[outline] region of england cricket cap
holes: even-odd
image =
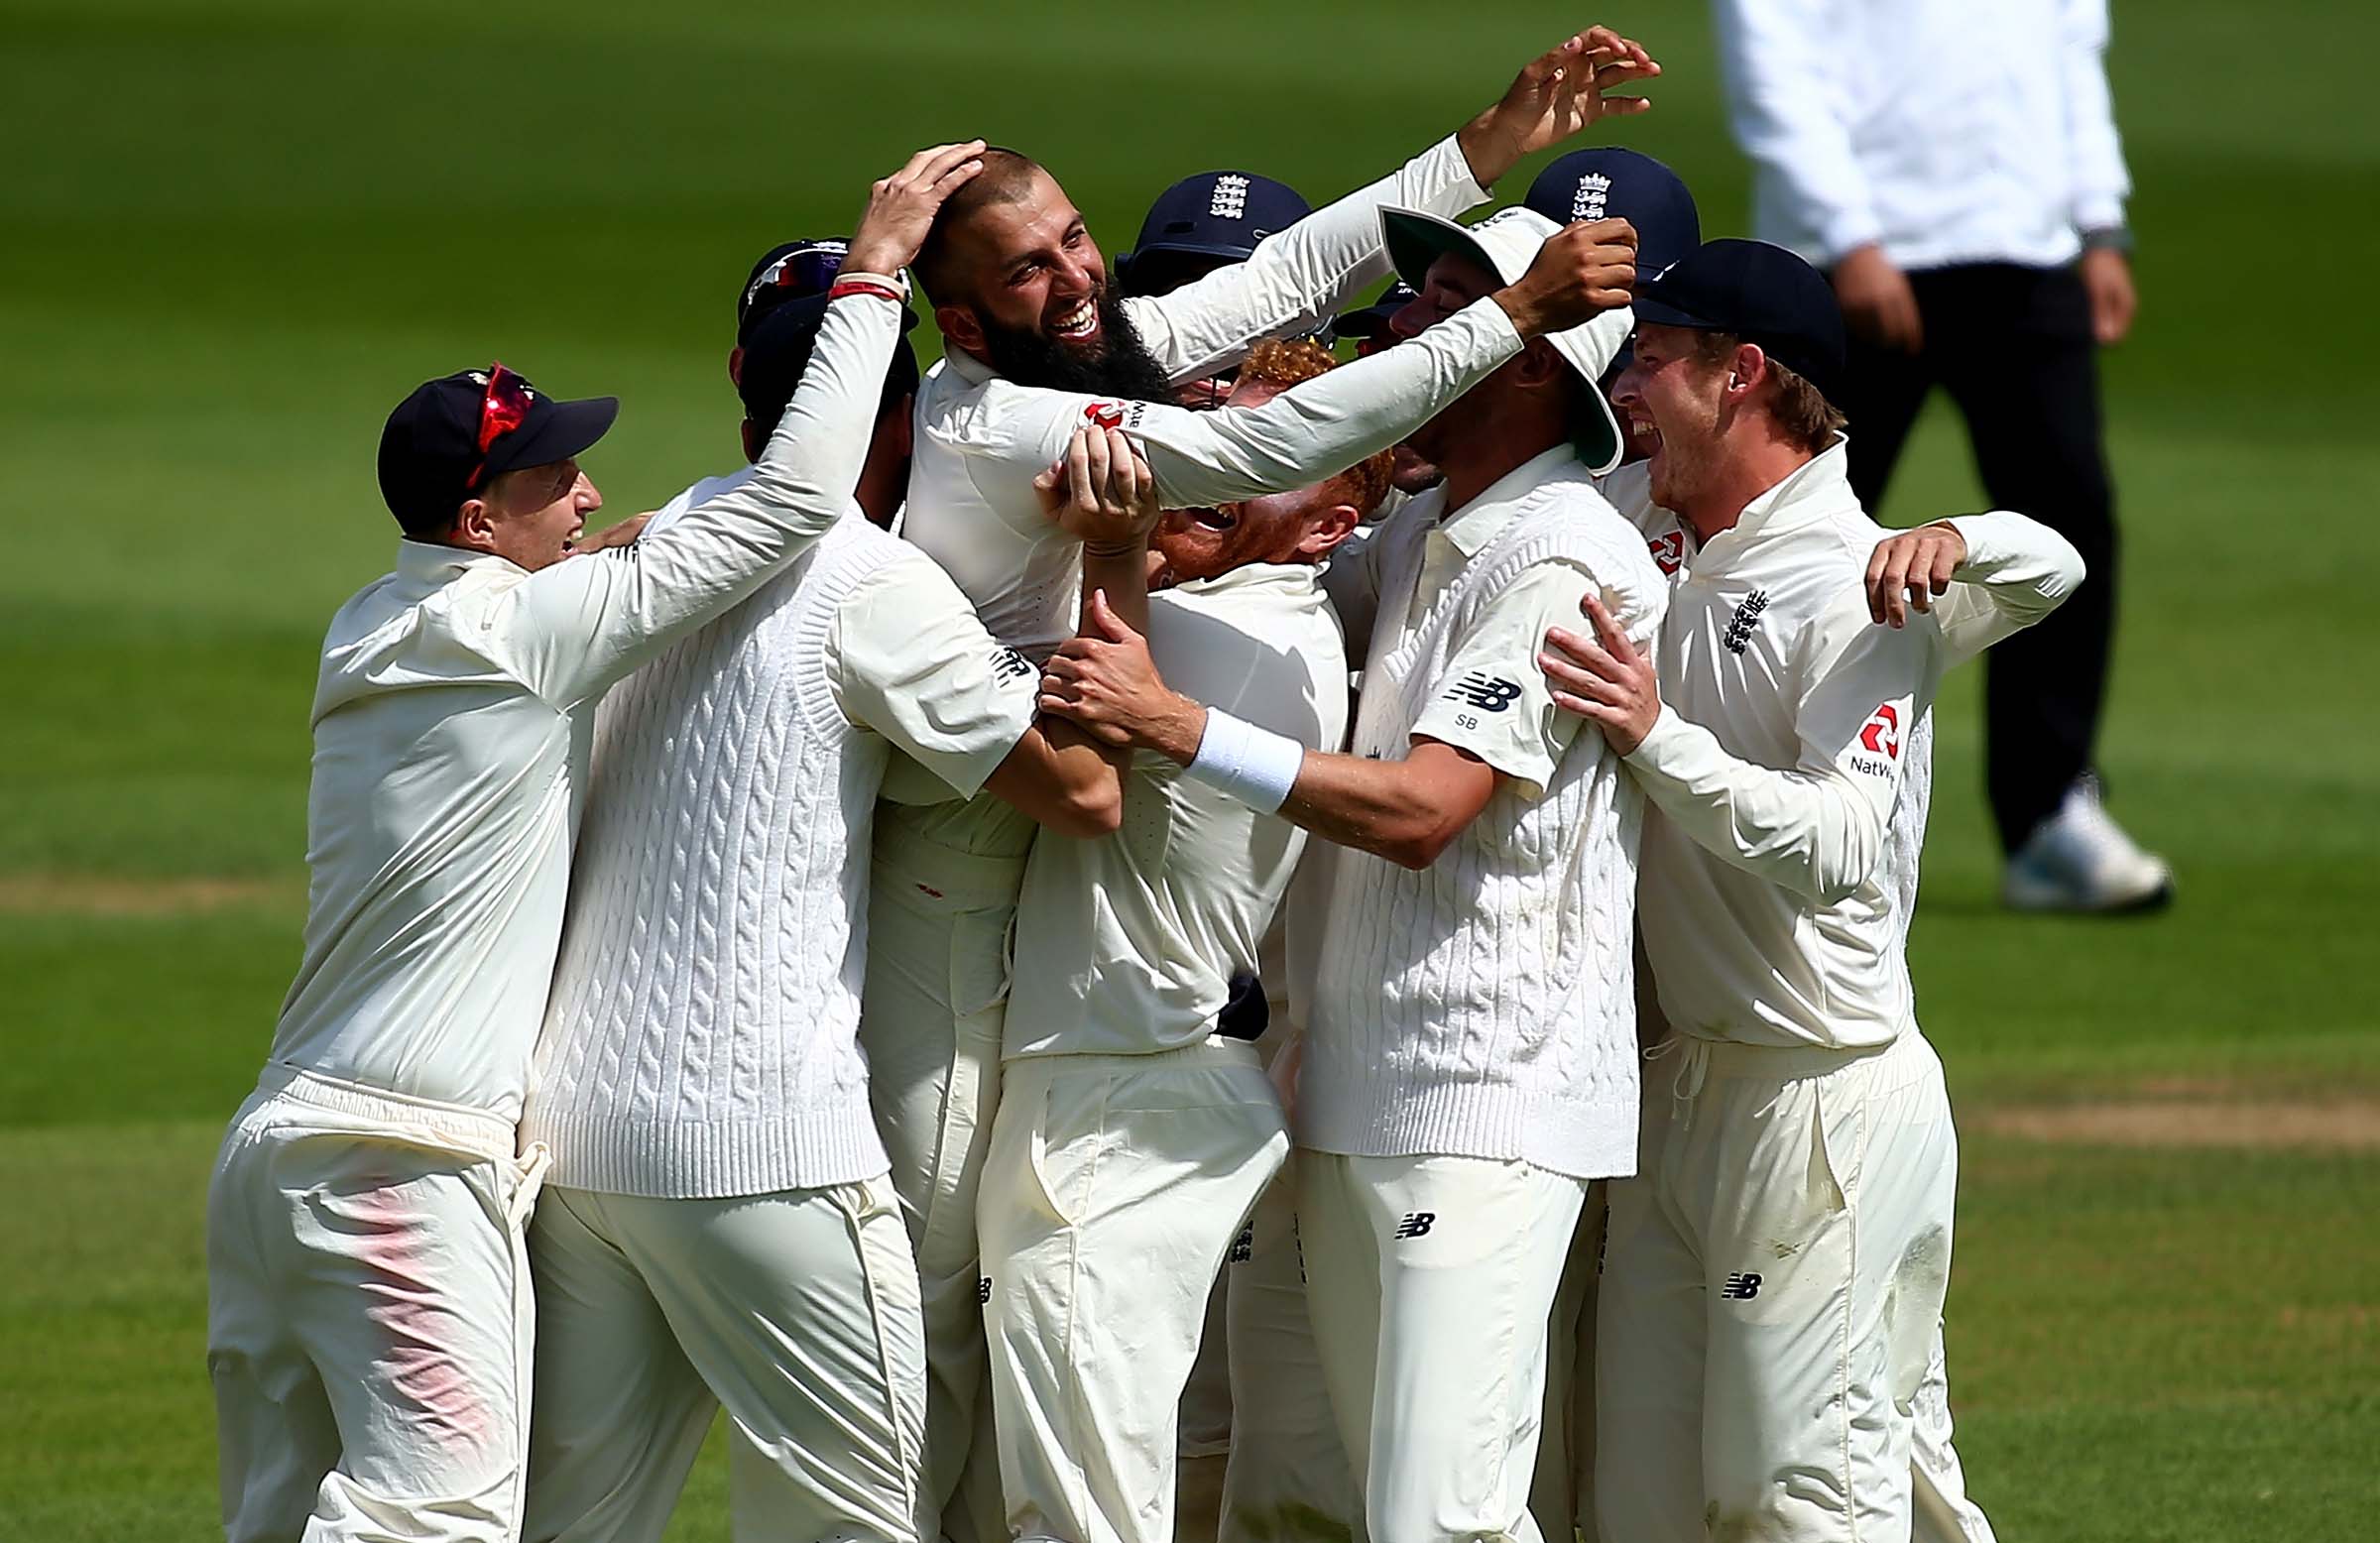
[[[1573,152],[1552,162],[1531,183],[1523,203],[1560,225],[1610,218],[1626,219],[1637,232],[1639,273],[1656,274],[1696,249],[1702,241],[1697,204],[1683,180],[1662,162],[1630,149],[1598,146]]]
[[[1418,289],[1424,285],[1430,266],[1442,256],[1457,255],[1491,273],[1501,284],[1512,284],[1525,273],[1546,240],[1563,228],[1542,214],[1521,204],[1500,210],[1469,228],[1437,216],[1415,210],[1383,209],[1381,215],[1386,247],[1398,276]],[[1635,326],[1628,307],[1621,306],[1546,339],[1588,384],[1595,407],[1578,438],[1576,449],[1591,471],[1600,476],[1618,464],[1623,440],[1599,382]]]
[[[408,396],[387,418],[378,453],[378,478],[385,502],[409,534],[442,528],[466,499],[479,495],[505,471],[573,459],[596,443],[617,418],[618,399],[609,397],[571,401],[554,400],[500,364],[426,381]]]
[[[1783,247],[1746,239],[1725,238],[1705,243],[1656,277],[1638,284],[1633,304],[1637,321],[1735,334],[1810,381],[1830,402],[1837,402],[1845,366],[1845,333],[1840,309],[1831,286],[1809,263]]]
[[[823,297],[834,281],[846,256],[848,244],[844,238],[814,238],[783,243],[771,249],[754,266],[741,291],[737,306],[737,343],[746,346],[760,319],[783,301],[810,297]]]
[[[1334,337],[1363,339],[1384,336],[1389,332],[1389,318],[1419,296],[1416,288],[1399,280],[1370,304],[1342,313],[1334,319],[1331,330]]]
[[[1127,294],[1158,295],[1220,267],[1246,260],[1259,242],[1311,213],[1308,201],[1284,182],[1247,172],[1216,171],[1201,173],[1174,183],[1159,194],[1144,219],[1132,251],[1119,258],[1116,272]]]
[[[797,390],[812,353],[818,330],[830,301],[822,295],[784,299],[756,318],[744,343],[745,354],[738,381],[738,393],[750,420],[774,428]],[[897,344],[893,361],[888,365],[888,380],[903,375],[913,384],[917,374],[914,356],[904,336]],[[916,325],[918,317],[903,305],[900,326],[903,335]]]

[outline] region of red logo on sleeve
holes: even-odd
[[[1126,415],[1122,405],[1114,402],[1101,402],[1086,406],[1082,413],[1086,419],[1107,428],[1118,428],[1125,422]]]
[[[1888,702],[1880,705],[1865,723],[1859,734],[1859,742],[1867,751],[1896,759],[1901,745],[1901,732],[1898,712],[1894,705]]]

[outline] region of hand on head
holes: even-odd
[[[1521,278],[1495,294],[1523,339],[1570,329],[1606,310],[1629,304],[1636,280],[1636,231],[1625,219],[1574,223],[1548,237]]]
[[[933,146],[916,153],[900,170],[873,183],[868,204],[848,247],[843,266],[850,272],[892,276],[910,263],[922,245],[945,198],[980,173],[985,141],[973,140],[962,144]]]

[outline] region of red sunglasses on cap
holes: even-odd
[[[535,395],[523,379],[496,360],[489,367],[480,411],[476,441],[481,458],[465,482],[465,490],[476,490],[486,471],[490,449],[497,438],[520,427],[528,416]]]

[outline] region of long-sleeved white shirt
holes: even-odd
[[[830,306],[806,378],[751,479],[635,545],[528,571],[503,558],[406,540],[394,572],[364,589],[336,613],[325,641],[312,715],[315,748],[308,810],[309,908],[301,966],[283,1008],[269,1059],[365,1086],[518,1119],[558,943],[595,702],[604,690],[673,639],[723,611],[813,544],[845,510],[860,470],[898,320],[895,306],[862,296]]]
[[[1410,343],[1333,372],[1253,410],[1215,413],[1020,386],[957,349],[928,372],[918,397],[914,458],[903,534],[943,563],[1000,639],[1040,659],[1073,634],[1079,595],[1079,547],[1045,519],[1030,482],[1062,453],[1073,431],[1091,418],[1122,425],[1142,449],[1166,507],[1201,507],[1308,484],[1391,445],[1519,350],[1521,341],[1493,300],[1482,300]],[[1177,382],[1202,378],[1232,364],[1257,339],[1313,326],[1389,270],[1378,211],[1407,206],[1453,217],[1486,198],[1451,137],[1381,180],[1352,193],[1261,243],[1249,259],[1163,297],[1127,300],[1128,313],[1160,364]]]
[[[1900,963],[1899,888],[1884,857],[1907,745],[1947,668],[2046,615],[2083,578],[2081,556],[2060,536],[2023,517],[2001,512],[1953,520],[1969,548],[1951,593],[1898,630],[1871,621],[1863,583],[1868,557],[1887,533],[1866,517],[1844,479],[1841,442],[1747,505],[1736,526],[1691,551],[1654,648],[1663,711],[1627,764],[1653,806],[1642,841],[1638,914],[1665,1018],[1689,1036],[1763,1044],[1854,1048],[1888,1044],[1910,1021],[1908,985]]]
[[[2109,30],[2106,0],[1713,0],[1731,128],[1755,168],[1754,233],[1825,266],[1873,241],[1901,268],[1924,269],[1980,261],[2056,267],[2078,255],[2079,231],[2121,224],[2129,182],[2116,132],[2103,60]]]
[[[1194,778],[1167,758],[1141,751],[1125,780],[1121,829],[1099,840],[1037,840],[1028,861],[1014,925],[1016,972],[1006,1019],[1006,1056],[1146,1053],[1194,1044],[1213,1033],[1235,974],[1256,969],[1258,948],[1307,843],[1306,831]],[[1348,729],[1347,664],[1338,626],[1312,566],[1267,562],[1159,591],[1149,596],[1148,650],[1168,684],[1207,705],[1315,749],[1337,750]]]

